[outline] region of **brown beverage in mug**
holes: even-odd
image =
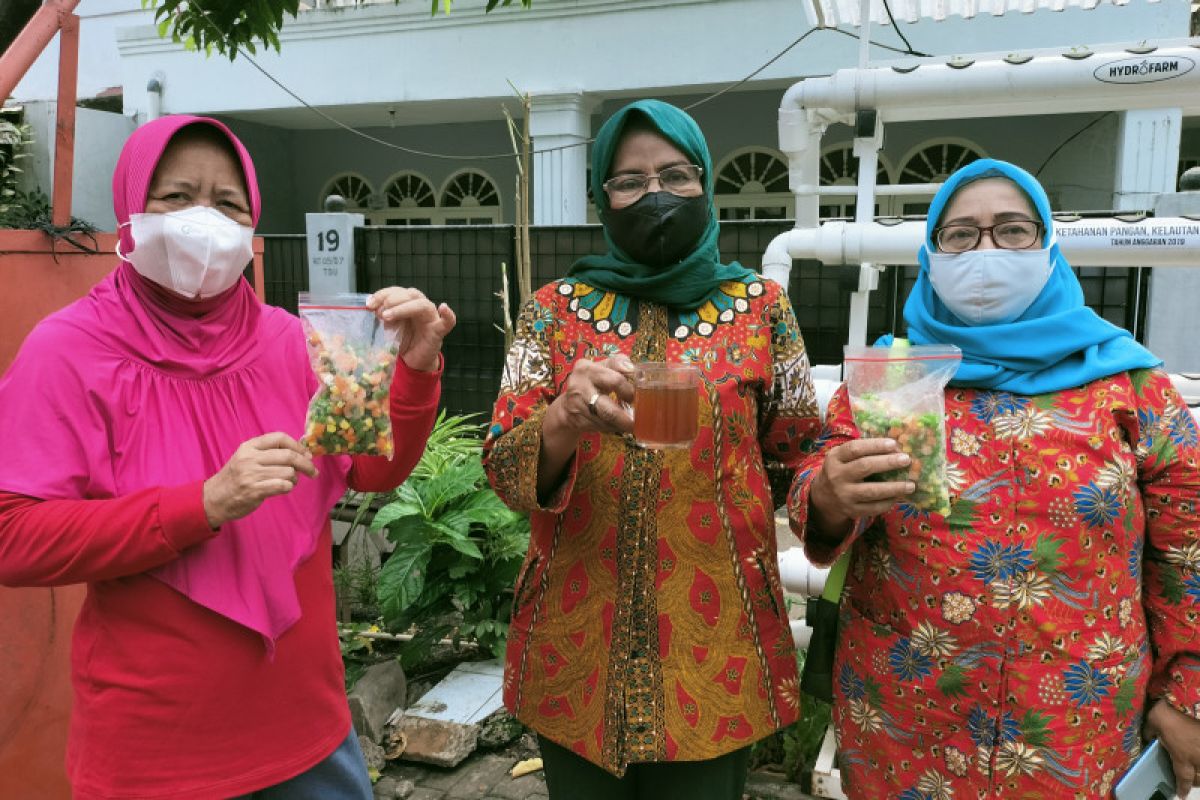
[[[693,365],[654,363],[638,363],[634,375],[634,439],[647,448],[689,448],[698,432],[700,374],[698,367]]]

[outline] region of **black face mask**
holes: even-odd
[[[665,266],[677,263],[693,250],[707,226],[710,218],[709,201],[706,195],[683,197],[663,191],[646,194],[635,203],[620,209],[609,209],[603,215],[603,221],[611,240],[635,262],[649,266]]]

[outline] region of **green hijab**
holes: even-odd
[[[678,308],[691,310],[700,306],[722,283],[746,279],[754,273],[737,263],[722,264],[718,247],[719,225],[713,203],[714,183],[711,157],[700,127],[687,113],[674,106],[658,100],[641,100],[624,106],[604,123],[596,137],[591,156],[591,191],[602,220],[609,209],[607,195],[603,187],[626,125],[632,115],[640,115],[665,138],[703,169],[703,186],[709,201],[709,222],[693,250],[678,263],[664,267],[647,266],[633,261],[612,241],[606,226],[605,239],[609,247],[608,254],[584,256],[573,264],[567,275],[594,287]]]

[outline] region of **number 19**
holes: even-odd
[[[327,250],[331,252],[338,250],[340,245],[340,236],[338,231],[333,229],[322,232],[318,232],[318,250],[323,251]]]

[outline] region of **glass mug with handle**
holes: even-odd
[[[698,433],[699,413],[700,370],[697,365],[659,362],[642,362],[636,364],[632,380],[635,394],[632,412],[634,420],[634,440],[643,447],[653,449],[690,448]]]

